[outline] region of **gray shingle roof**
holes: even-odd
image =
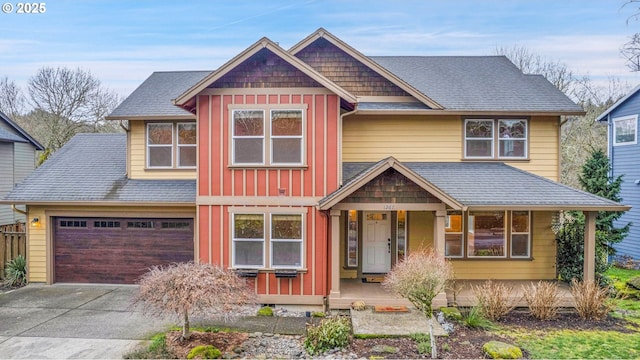
[[[471,207],[488,206],[522,206],[567,208],[620,206],[620,204],[564,185],[502,163],[474,162],[458,162],[454,163],[440,162],[408,162],[401,164],[409,169],[463,205]],[[373,168],[380,163],[343,163],[343,177],[346,185],[352,181],[356,181]]]
[[[193,116],[193,114],[174,105],[172,101],[210,73],[212,71],[176,71],[172,72],[154,72],[119,105],[107,118],[125,119],[137,117]]]
[[[0,140],[12,142],[20,142],[31,143],[35,148],[35,149],[40,151],[45,150],[43,146],[29,134],[25,131],[11,119],[7,115],[0,111],[0,121],[2,121],[9,125],[9,127],[13,128],[18,134],[13,133],[5,129],[0,128]]]
[[[195,180],[134,180],[126,178],[126,134],[78,134],[35,171],[4,198],[4,202],[27,203],[54,202],[84,202],[88,201],[107,202],[195,203]]]
[[[0,127],[0,141],[13,142],[22,142],[27,143],[28,141],[20,136],[16,135],[9,131],[5,129]]]
[[[374,56],[370,58],[424,94],[450,110],[503,111],[575,112],[584,111],[543,77],[539,75],[525,75],[510,61],[504,56]]]

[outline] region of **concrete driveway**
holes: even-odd
[[[0,294],[0,358],[24,358],[89,359],[121,359],[124,354],[157,332],[165,330],[174,323],[169,320],[160,320],[144,316],[129,305],[137,286],[99,285],[29,285],[23,288]]]

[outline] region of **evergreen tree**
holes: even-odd
[[[565,281],[569,281],[573,278],[583,279],[584,241],[585,218],[583,213],[579,211],[569,211],[564,214],[564,224],[558,235],[558,268],[560,277]],[[593,151],[583,166],[579,179],[580,183],[584,190],[596,195],[618,202],[622,201],[620,194],[620,190],[622,182],[622,174],[614,179],[611,175],[611,166],[608,158],[602,150],[598,149]],[[615,249],[611,246],[623,240],[628,233],[631,223],[617,228],[613,223],[620,218],[624,212],[606,211],[599,211],[596,218],[596,262],[595,271],[597,280],[603,282],[603,274],[608,268],[608,256],[615,254]]]

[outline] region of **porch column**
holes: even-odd
[[[335,298],[340,298],[340,220],[341,210],[330,210],[331,232],[331,269],[330,267],[331,274],[330,297]]]
[[[445,218],[447,214],[446,210],[439,210],[435,212],[434,241],[434,249],[440,256],[444,257],[445,253]]]
[[[596,241],[595,236],[595,227],[597,212],[592,211],[588,212],[584,212],[585,218],[584,248],[584,280],[587,281],[587,280],[594,281],[595,279],[595,245]]]

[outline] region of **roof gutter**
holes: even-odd
[[[524,111],[484,110],[480,111],[464,110],[439,110],[426,109],[422,110],[359,110],[358,113],[362,115],[467,115],[472,116],[476,115],[480,116],[484,115],[493,116],[572,116],[583,116],[587,113],[583,111],[551,111],[547,112],[541,111]]]

